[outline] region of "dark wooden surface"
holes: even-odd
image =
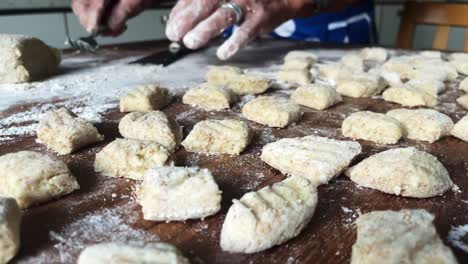
[[[300,235],[284,244],[257,254],[230,254],[222,251],[219,245],[219,235],[224,218],[233,198],[239,198],[248,191],[255,190],[282,180],[285,176],[262,162],[259,157],[262,146],[279,138],[312,135],[326,136],[337,139],[344,139],[340,130],[342,120],[351,113],[360,110],[383,112],[399,107],[379,99],[355,99],[345,98],[344,102],[328,110],[320,112],[307,109],[301,121],[285,129],[272,129],[250,122],[250,126],[257,135],[246,151],[238,157],[225,155],[211,156],[188,153],[182,147],[175,154],[176,165],[185,166],[198,166],[210,169],[223,192],[222,208],[219,213],[206,219],[167,223],[146,221],[142,219],[140,206],[135,202],[133,191],[136,182],[124,179],[104,177],[93,172],[94,154],[119,135],[117,127],[118,121],[123,115],[115,109],[106,114],[106,121],[96,125],[106,138],[105,142],[81,150],[72,155],[59,157],[67,162],[80,183],[81,189],[63,198],[27,209],[22,225],[22,241],[21,250],[13,262],[42,263],[73,263],[84,245],[96,242],[119,240],[113,232],[106,229],[101,235],[97,227],[93,240],[78,227],[77,232],[62,232],[62,238],[58,240],[53,234],[69,229],[79,220],[91,214],[97,215],[104,210],[113,210],[121,215],[122,223],[145,235],[140,239],[149,241],[155,239],[155,235],[162,241],[173,243],[194,263],[348,263],[351,255],[351,248],[357,236],[353,223],[359,214],[377,210],[412,208],[424,208],[436,215],[435,225],[442,239],[447,244],[447,234],[451,226],[468,224],[468,144],[450,136],[432,144],[403,139],[398,145],[380,145],[360,140],[364,151],[353,163],[383,150],[398,147],[415,146],[434,155],[447,167],[453,180],[461,189],[460,193],[447,192],[444,196],[426,199],[404,198],[357,186],[342,174],[327,185],[319,187],[319,202],[313,218]],[[177,119],[184,127],[184,136],[188,133],[196,122],[209,118],[233,117],[241,118],[239,104],[230,110],[209,113],[183,104],[179,98],[162,111]],[[21,150],[35,150],[55,155],[36,142],[34,137],[22,136],[11,142],[0,143],[0,155]],[[452,84],[448,84],[449,90],[442,95],[439,110],[449,115],[456,121],[465,113],[459,106],[452,107],[458,93]],[[147,53],[158,49],[159,45],[151,46],[140,45],[141,49],[130,46],[117,50],[109,49],[100,56],[114,57]],[[4,116],[29,109],[32,105],[17,105],[0,114]],[[251,65],[258,66],[259,60],[241,58],[232,63],[247,67]],[[468,253],[452,248],[460,263],[468,263]],[[284,50],[270,55],[276,59],[288,50]],[[288,94],[290,91],[272,91],[281,94]]]

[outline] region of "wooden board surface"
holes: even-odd
[[[203,155],[186,152],[182,147],[176,152],[175,159],[177,166],[198,166],[210,169],[223,192],[222,208],[219,213],[206,219],[167,223],[144,221],[133,193],[136,182],[131,180],[105,177],[93,172],[93,162],[95,153],[102,149],[105,145],[119,136],[117,125],[123,115],[115,109],[106,115],[106,121],[96,125],[106,138],[105,142],[81,150],[72,155],[59,157],[67,162],[80,184],[80,190],[60,199],[30,208],[25,213],[22,225],[22,248],[13,263],[74,263],[79,253],[85,245],[105,241],[119,241],[128,239],[150,241],[159,239],[176,245],[194,263],[348,263],[351,255],[351,248],[356,238],[356,233],[353,223],[360,213],[378,210],[412,208],[424,208],[436,215],[435,224],[442,239],[447,245],[447,234],[451,226],[468,225],[468,144],[450,136],[432,144],[402,139],[398,145],[380,145],[365,141],[359,141],[363,147],[363,153],[353,163],[378,152],[397,147],[415,146],[434,155],[447,167],[453,180],[461,189],[460,193],[447,192],[444,196],[427,199],[404,198],[357,186],[342,174],[327,185],[319,187],[319,203],[311,221],[299,236],[282,245],[257,254],[230,254],[222,251],[218,243],[222,223],[233,198],[239,198],[248,191],[255,190],[282,180],[285,176],[262,162],[259,157],[261,149],[265,144],[281,138],[311,135],[325,136],[337,139],[345,139],[341,134],[340,128],[343,119],[352,112],[363,110],[385,112],[399,106],[379,99],[355,99],[345,98],[344,102],[328,110],[319,112],[304,108],[305,113],[300,122],[285,129],[273,129],[249,122],[256,135],[251,145],[238,157],[223,155]],[[206,112],[182,104],[179,97],[163,111],[177,119],[184,128],[185,137],[196,122],[206,119],[228,117],[241,118],[239,105],[228,111]],[[36,142],[33,136],[21,136],[10,142],[0,142],[0,155],[21,150],[35,150],[52,154]],[[460,92],[455,90],[453,84],[447,84],[451,88],[441,96],[442,106],[439,110],[449,115],[457,122],[465,112],[453,104]],[[258,66],[259,62],[251,57],[242,55],[234,64],[245,67]],[[31,104],[14,106],[0,115],[5,116],[29,109]],[[452,247],[460,263],[468,263],[468,253]],[[289,49],[283,48],[268,59],[276,60]],[[272,91],[286,97],[291,91]],[[123,52],[117,53],[110,52],[111,56],[121,56]]]

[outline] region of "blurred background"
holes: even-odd
[[[64,14],[68,17],[72,38],[87,35],[69,8],[71,0],[0,0],[0,33],[15,33],[24,34],[40,38],[53,46],[61,48],[65,47],[64,42],[65,37]],[[162,16],[169,13],[170,8],[175,1],[163,1],[159,4],[156,4],[149,10],[131,20],[128,25],[128,29],[123,35],[116,38],[103,38],[98,41],[102,44],[124,43],[165,38],[164,33],[164,28],[161,21]],[[375,20],[379,39],[378,44],[389,47],[395,46],[405,1],[375,0]],[[413,47],[420,49],[431,49],[436,30],[436,26],[426,25],[417,25],[413,40]],[[449,40],[447,46],[447,50],[464,50],[465,28],[452,27],[449,34]],[[464,3],[468,4],[468,0],[463,1],[418,1],[422,2],[435,2]]]

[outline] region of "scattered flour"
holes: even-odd
[[[467,225],[453,226],[452,227],[448,234],[448,239],[449,243],[465,252],[468,252],[468,242],[463,242],[465,241],[463,240],[468,241],[468,223]]]

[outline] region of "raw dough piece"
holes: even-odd
[[[425,92],[433,97],[437,97],[439,93],[440,93],[445,90],[445,85],[442,81],[427,79],[413,79],[404,84],[411,87],[413,87],[422,91]]]
[[[41,120],[37,129],[37,136],[40,142],[44,144],[49,149],[51,149],[61,155],[66,155],[71,153],[78,149],[103,140],[104,138],[92,124],[85,120],[76,116],[76,115],[64,107],[55,111],[49,113]]]
[[[387,60],[388,56],[387,50],[383,48],[377,47],[369,47],[371,48],[366,48],[362,49],[360,53],[360,57],[364,59],[364,60],[368,60],[380,62],[384,62]]]
[[[184,221],[188,219],[193,219],[204,218],[218,212],[221,207],[221,193],[209,170],[196,167],[187,168],[183,167],[160,167],[150,170],[143,178],[143,180],[136,192],[138,201],[142,208],[144,219],[156,221]]]
[[[406,57],[400,56],[402,57],[394,57],[389,60],[382,65],[382,70],[385,71],[389,72],[393,72],[399,75],[401,80],[402,79],[413,79],[416,74],[417,71],[414,66],[409,63],[407,57]]]
[[[396,144],[403,135],[404,131],[399,121],[384,114],[367,111],[362,111],[360,112],[356,112],[347,117],[342,124],[342,132],[344,136],[356,139],[362,139],[384,144]]]
[[[286,98],[275,96],[260,96],[250,101],[242,107],[242,112],[243,116],[249,120],[271,127],[285,127],[291,124],[300,119],[302,115],[301,111],[300,106],[292,102]]]
[[[262,151],[261,160],[284,174],[304,177],[317,185],[326,183],[334,177],[340,174],[361,151],[361,147],[359,143],[351,141],[340,141],[322,137],[312,136],[282,139],[266,145]]]
[[[445,136],[449,136],[454,124],[450,117],[431,109],[395,109],[387,112],[387,115],[399,121],[404,129],[406,137],[411,139],[427,141],[432,143]]]
[[[316,84],[309,84],[311,85],[302,86],[298,87],[292,95],[291,100],[296,103],[304,106],[318,110],[323,110],[332,106],[342,101],[340,94],[332,87],[324,85]]]
[[[459,89],[463,90],[464,92],[468,93],[468,77],[465,78],[461,81],[459,85]]]
[[[419,89],[412,86],[402,86],[400,87],[392,87],[388,89],[383,93],[383,97],[385,101],[393,102],[408,107],[425,106],[434,107],[437,103],[437,97],[431,95]]]
[[[139,263],[150,264],[188,264],[189,262],[176,247],[166,243],[161,242],[143,243],[139,241],[129,241],[125,242],[117,242],[103,243],[87,246],[81,253],[78,259],[77,264],[135,264]]]
[[[19,248],[20,244],[20,230],[21,218],[22,214],[18,205],[16,201],[12,198],[0,197],[0,263],[5,264],[9,262],[16,254]]]
[[[283,69],[278,72],[276,77],[278,81],[282,81],[287,83],[298,84],[309,84],[313,81],[312,75],[309,69],[305,68],[306,69]]]
[[[250,192],[246,194],[239,200],[233,200],[233,204],[229,209],[222,227],[220,243],[221,247],[224,251],[244,253],[252,253],[259,252],[280,244],[298,235],[311,219],[314,213],[318,199],[316,186],[305,178],[294,176],[283,181],[264,188],[256,192]]]
[[[362,58],[357,54],[347,54],[340,59],[339,63],[344,66],[348,68],[352,69],[356,72],[364,72],[364,62]]]
[[[349,68],[337,63],[332,63],[328,64],[324,64],[318,65],[318,77],[323,80],[326,81],[332,85],[336,85],[336,84],[339,79],[350,78],[354,75],[356,74],[355,70]]]
[[[232,90],[236,94],[240,95],[253,94],[259,94],[264,93],[267,89],[271,87],[272,81],[256,75],[252,74],[244,74],[239,76],[228,81],[226,87]]]
[[[101,173],[106,176],[121,177],[125,177],[137,180],[141,180],[146,171],[151,168],[167,164],[170,159],[170,152],[160,144],[154,142],[129,139],[117,139],[110,143],[99,152],[96,155],[94,166],[95,171]]]
[[[468,110],[468,94],[464,94],[466,95],[460,96],[457,100],[458,104],[459,104],[464,108],[467,110]]]
[[[36,81],[50,76],[56,72],[61,59],[60,52],[56,49],[50,47],[40,40],[35,38],[21,35],[16,35],[0,34],[0,57],[2,61],[0,65],[0,83],[19,83]]]
[[[0,170],[2,174],[0,178],[0,196],[10,197],[15,198],[20,208],[26,208],[33,204],[37,204],[43,202],[65,195],[79,188],[77,181],[71,173],[66,164],[62,161],[41,153],[30,151],[19,151],[21,152],[12,153],[0,156]]]
[[[298,60],[296,59],[306,60],[311,64],[312,64],[318,61],[318,56],[313,53],[309,51],[295,50],[288,52],[284,59],[285,62],[292,60]]]
[[[215,85],[208,83],[203,83],[187,91],[183,97],[183,103],[187,104],[192,106],[201,108],[207,111],[215,110],[219,110],[229,108],[231,103],[235,100],[235,96],[230,90],[225,88],[221,86]]]
[[[154,110],[159,110],[161,109],[170,103],[171,98],[167,89],[154,85],[145,85],[136,88],[132,90],[126,95],[120,98],[120,112],[148,112]]]
[[[465,115],[463,118],[456,123],[451,133],[454,136],[467,142],[468,142],[468,115]]]
[[[455,59],[457,60],[453,60],[449,62],[456,68],[457,72],[458,72],[464,75],[468,75],[468,59],[463,60]]]
[[[425,50],[427,51],[423,51],[419,53],[419,55],[425,57],[430,58],[434,58],[441,59],[442,57],[442,53],[439,51],[429,50]]]
[[[413,147],[393,149],[378,153],[364,160],[355,166],[347,170],[346,173],[354,182],[362,186],[379,190],[386,193],[409,197],[422,198],[426,198],[441,195],[454,186],[445,167],[433,156],[425,152],[420,151]]]
[[[386,83],[383,78],[379,76],[366,73],[367,74],[357,74],[347,77],[337,79],[337,85],[336,89],[341,95],[356,98],[365,97],[369,97],[380,94],[386,87]]]
[[[398,211],[375,211],[362,215],[356,220],[357,230],[357,240],[353,246],[352,253],[351,264],[377,263],[386,264],[408,263],[423,264],[435,263],[446,264],[456,264],[457,261],[449,247],[445,246],[439,237],[433,224],[434,216],[423,209],[409,210],[404,210]]]
[[[210,66],[208,71],[206,75],[206,79],[208,83],[221,86],[226,86],[230,80],[237,78],[239,78],[243,73],[243,72],[240,68],[231,66]]]
[[[121,120],[119,124],[119,131],[122,136],[126,138],[148,141],[153,141],[163,146],[171,152],[178,146],[181,140],[181,128],[177,122],[160,111],[151,111],[149,112],[135,112],[125,115]]]
[[[312,63],[310,60],[301,58],[296,58],[298,59],[293,59],[287,60],[285,61],[281,68],[282,71],[289,70],[310,70],[312,66],[313,61]]]
[[[227,119],[223,120],[207,120],[197,123],[183,142],[181,143],[188,151],[195,152],[222,154],[238,155],[246,148],[250,141],[252,135],[246,122],[233,119]]]

